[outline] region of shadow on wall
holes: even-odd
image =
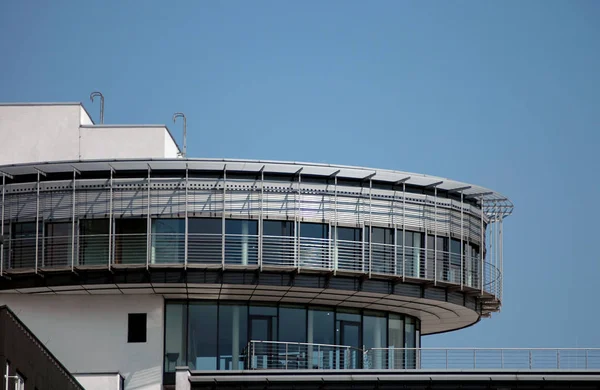
[[[126,376],[125,383],[125,390],[158,390],[161,388],[162,378],[162,370],[161,366],[157,366],[149,369],[140,370],[130,374],[128,373],[124,375]]]

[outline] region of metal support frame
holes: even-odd
[[[484,242],[485,238],[484,221],[484,199],[482,195],[480,199],[481,204],[480,225],[480,251],[479,249],[480,255],[480,278],[481,296],[484,292],[484,255],[485,251],[484,250],[485,246]]]
[[[460,237],[461,242],[460,244],[461,256],[461,260],[460,287],[463,291],[464,279],[464,223],[464,195],[462,189],[460,192],[461,199],[460,208]]]
[[[372,233],[372,177],[373,176],[369,177],[369,268],[368,273],[370,279],[372,275],[372,244],[373,240]]]
[[[46,174],[36,168],[37,173],[36,194],[36,227],[35,250],[35,273],[38,274],[39,262],[39,227],[40,195],[40,175],[46,176]]]
[[[501,214],[499,221],[499,243],[500,257],[499,255],[500,261],[500,280],[499,297],[502,301],[503,293],[503,240],[503,217]]]
[[[225,236],[226,222],[225,218],[226,208],[226,193],[227,177],[226,175],[227,167],[226,163],[223,168],[223,192],[222,215],[222,223],[221,230],[222,230],[221,234],[222,238],[221,242],[222,246],[221,248],[222,252],[222,257],[221,261],[223,271],[225,268]]]
[[[264,234],[263,230],[264,212],[264,171],[265,165],[263,165],[260,170],[260,177],[261,181],[260,192],[260,212],[259,216],[258,237],[259,242],[258,243],[258,261],[260,272],[263,268],[263,238]]]
[[[1,201],[0,234],[0,276],[4,275],[3,274],[4,268],[4,228],[5,206],[5,196],[6,178],[6,174],[2,173],[2,190]]]
[[[72,195],[72,221],[71,244],[71,271],[74,272],[75,254],[75,241],[76,235],[75,231],[76,219],[76,175],[80,172],[75,168],[73,168],[73,172]]]
[[[294,173],[292,181],[292,188],[293,186],[294,177],[298,176],[298,182],[297,189],[294,193],[294,266],[300,271],[300,253],[299,255],[300,250],[299,246],[301,229],[300,228],[300,203],[301,179],[301,173],[304,167],[302,167]]]
[[[110,271],[114,257],[113,236],[113,220],[114,222],[113,213],[113,179],[114,169],[111,165],[110,169],[109,190],[109,235],[108,239],[109,243],[108,268]]]
[[[438,231],[437,222],[437,187],[438,186],[434,187],[434,223],[433,227],[434,235],[434,286],[437,285],[437,278],[438,280],[437,271],[437,255],[438,251],[437,244],[437,229]]]
[[[185,223],[184,230],[184,269],[187,269],[188,259],[188,235],[189,231],[188,227],[189,221],[188,222],[189,216],[188,218],[189,210],[188,202],[189,188],[189,170],[188,165],[186,162],[185,179],[185,214],[184,225]]]
[[[403,217],[402,218],[402,230],[403,238],[402,259],[402,281],[405,282],[405,263],[406,241],[406,185],[405,180],[402,184],[403,186],[402,213]],[[414,263],[413,265],[414,268]],[[413,261],[414,262],[414,258]]]
[[[152,238],[151,233],[151,167],[148,163],[147,191],[147,217],[146,248],[146,268],[149,268],[151,253],[151,242]]]
[[[337,189],[338,181],[337,176],[341,170],[338,170],[333,174],[334,178],[334,224],[335,228],[334,239],[335,257],[333,267],[334,276],[336,274],[339,267],[339,260],[338,237],[338,228],[339,224],[338,217],[338,198]]]

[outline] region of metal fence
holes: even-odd
[[[267,341],[250,341],[247,347],[247,368],[252,370],[267,369],[280,369],[291,370],[314,369],[358,369],[362,367],[363,352],[359,349],[350,346],[306,343]]]
[[[399,369],[403,368],[428,369],[517,369],[521,370],[552,369],[600,369],[600,348],[556,348],[501,348],[497,349],[477,348],[450,348],[446,349],[430,348],[375,348],[364,351],[364,367],[371,369]]]
[[[62,268],[88,266],[136,265],[203,264],[257,266],[271,266],[328,270],[333,272],[349,271],[367,274],[393,275],[404,278],[422,279],[480,289],[499,298],[501,292],[502,278],[499,270],[492,264],[484,262],[482,267],[480,256],[470,256],[444,251],[398,245],[365,242],[289,236],[263,236],[261,241],[258,235],[229,234],[181,233],[134,233],[130,234],[56,236],[34,238],[4,238],[3,271],[38,268]]]

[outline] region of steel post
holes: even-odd
[[[369,271],[368,269],[369,278],[371,278],[372,268],[372,244],[373,240],[372,233],[372,180],[370,177],[369,182],[369,243]]]
[[[40,192],[40,173],[41,172],[37,171],[36,197],[36,224],[35,247],[35,273],[37,274],[38,270],[39,250],[39,208],[40,198],[39,200]]]
[[[76,210],[76,176],[77,170],[73,168],[73,173],[72,196],[72,220],[71,243],[71,270],[74,271],[75,255],[75,232]]]
[[[184,230],[184,269],[187,269],[189,248],[188,246],[189,241],[188,237],[189,231],[189,170],[188,165],[186,162],[185,179],[185,216],[184,225],[185,223]]]
[[[151,233],[152,228],[151,223],[151,168],[149,164],[148,165],[147,188],[147,221],[146,244],[146,268],[149,268],[151,253],[151,248],[152,246],[151,242],[152,238]]]
[[[461,253],[460,258],[461,258],[460,285],[461,290],[463,290],[464,278],[464,266],[465,268],[464,259],[465,255],[464,244],[464,195],[461,189],[460,196],[461,194],[460,215],[460,249]]]
[[[402,216],[402,232],[403,236],[402,259],[402,281],[405,282],[405,267],[406,269],[405,263],[406,241],[406,206],[406,184],[407,183],[403,182],[403,193]],[[415,268],[414,265],[414,258],[413,261],[413,269]]]
[[[226,170],[226,165],[224,165],[223,170],[223,194],[222,211],[221,242],[222,268],[225,269],[225,242],[226,238],[225,234],[226,226],[226,219],[225,221],[226,213],[226,187],[227,183]]]
[[[479,250],[480,254],[480,280],[481,296],[484,292],[484,252],[485,246],[484,239],[485,241],[484,218],[484,200],[482,195],[480,199],[481,204],[480,227],[480,246]]]
[[[5,215],[5,195],[6,179],[6,175],[2,173],[2,196],[1,201],[0,232],[0,276],[4,275],[3,274],[4,268],[4,229],[5,223],[4,219]]]
[[[263,244],[264,234],[263,230],[264,216],[264,165],[260,171],[261,177],[260,200],[260,206],[259,225],[258,234],[259,236],[258,241],[259,251],[258,262],[260,270],[262,272],[263,262]]]

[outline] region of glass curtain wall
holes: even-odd
[[[35,268],[36,230],[36,222],[16,222],[18,223],[13,223],[11,231],[10,254],[10,268]],[[43,235],[43,231],[40,223],[38,236],[40,239]],[[41,240],[39,240],[39,248],[41,248]]]
[[[239,370],[244,369],[246,355],[248,327],[248,306],[232,304],[219,304],[219,326],[218,349],[219,355],[218,370]]]
[[[115,254],[114,263],[119,264],[142,264],[146,263],[147,245],[147,220],[139,218],[124,218],[115,220]]]
[[[44,251],[43,259],[42,263],[44,267],[64,267],[71,264],[72,256],[72,247],[71,243],[72,239],[72,222],[49,222],[45,224],[45,231],[43,243]]]
[[[389,228],[371,227],[370,249],[371,253],[370,259],[372,272],[381,273],[386,273],[388,274],[393,273],[394,265],[394,230]],[[370,229],[367,229],[367,240],[369,240],[368,233]]]
[[[258,220],[227,219],[225,227],[226,231],[225,246],[225,260],[226,264],[254,265],[258,264]]]
[[[217,352],[218,326],[217,305],[210,303],[198,303],[194,302],[189,304],[188,319],[188,366],[194,370],[217,370]]]
[[[363,250],[362,235],[362,228],[338,227],[335,228],[335,236],[334,259],[337,269],[341,269],[353,271],[358,271],[362,269]]]
[[[388,347],[387,339],[388,321],[385,313],[369,312],[365,312],[363,316],[363,346],[367,349],[373,349],[373,353],[370,356],[372,360],[369,368],[378,369],[384,368],[386,350],[382,349]]]
[[[172,218],[158,218],[152,220],[152,233],[151,264],[164,263],[183,263],[185,254],[185,220]]]
[[[295,266],[295,242],[294,221],[283,221],[265,220],[263,223],[263,264]]]
[[[299,265],[314,268],[329,268],[329,258],[328,254],[329,246],[327,240],[329,237],[329,226],[325,224],[302,222],[300,224],[299,237]]]
[[[108,265],[109,249],[109,219],[83,219],[79,221],[79,236],[78,240],[79,250],[79,264],[84,265]]]
[[[193,263],[222,263],[222,218],[188,218],[188,262]]]
[[[398,245],[402,248],[398,248],[398,263],[404,263],[405,276],[410,277],[424,277],[422,271],[424,268],[423,234],[418,232],[397,230],[397,239]],[[402,257],[403,251],[404,253],[404,257]],[[402,269],[401,266],[398,268]]]

